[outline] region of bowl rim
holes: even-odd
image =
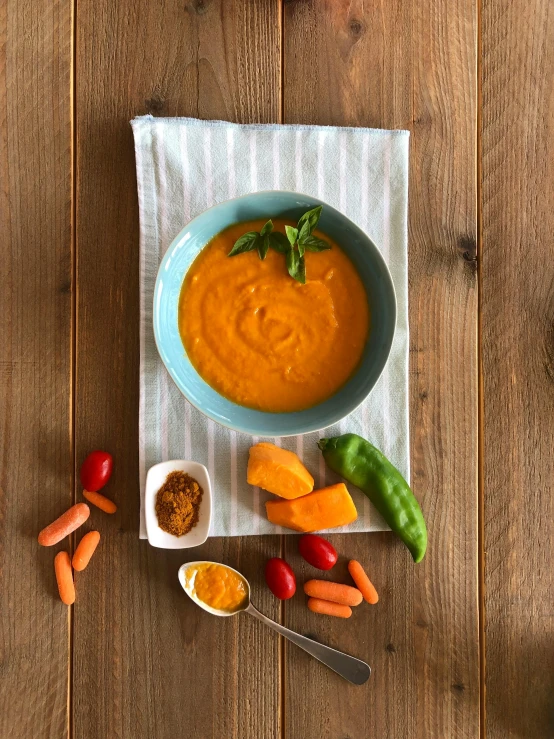
[[[255,436],[265,436],[277,438],[304,435],[321,430],[341,421],[360,407],[372,391],[382,375],[389,359],[396,331],[398,313],[396,289],[388,266],[379,249],[367,233],[338,209],[322,200],[309,194],[291,190],[271,189],[257,191],[220,201],[207,208],[190,220],[175,236],[171,241],[159,264],[153,293],[152,320],[154,337],[157,351],[166,370],[179,390],[190,404],[209,419],[230,430]],[[319,423],[305,423],[302,430],[295,429],[293,420],[290,427],[278,433],[263,433],[256,429],[248,427],[244,424],[235,425],[227,419],[222,420],[217,414],[203,408],[192,400],[178,376],[167,366],[160,346],[156,321],[158,297],[162,273],[166,263],[170,259],[176,243],[181,241],[183,234],[187,231],[201,218],[212,211],[230,203],[234,203],[263,195],[284,195],[304,198],[315,203],[314,207],[320,205],[348,223],[351,228],[369,242],[373,250],[373,254],[388,282],[392,298],[392,332],[386,351],[382,356],[381,365],[373,384],[366,394],[344,414],[322,427]],[[293,416],[305,411],[294,411],[284,414],[271,414]],[[244,408],[227,398],[220,396],[240,408]],[[247,410],[258,410],[243,406]],[[354,378],[355,372],[346,384]]]

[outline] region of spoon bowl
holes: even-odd
[[[244,611],[247,611],[250,606],[250,585],[244,576],[239,572],[228,565],[224,565],[227,569],[235,573],[243,582],[246,588],[247,597],[245,599],[244,604],[238,608],[233,610],[215,609],[197,597],[194,590],[195,573],[190,580],[187,580],[187,571],[192,568],[202,565],[221,564],[209,561],[195,561],[184,564],[180,567],[178,573],[179,580],[181,585],[189,597],[199,606],[209,613],[213,615],[224,617],[232,616]]]
[[[194,603],[212,615],[227,617],[243,612],[250,614],[298,646],[350,682],[357,685],[362,685],[367,681],[371,673],[371,668],[363,661],[308,638],[285,627],[269,618],[257,610],[250,601],[250,585],[246,579],[241,573],[227,565],[209,561],[196,561],[182,565],[179,569],[178,575],[181,586]],[[187,570],[202,565],[217,565],[222,566],[238,575],[244,583],[246,591],[246,597],[240,607],[230,611],[213,608],[197,597],[194,587],[195,576],[187,578]]]

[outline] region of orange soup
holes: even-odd
[[[344,252],[323,233],[313,232],[331,244],[332,249],[317,253],[306,252],[306,284],[302,285],[288,275],[284,255],[271,249],[263,262],[254,250],[232,257],[227,256],[236,240],[247,231],[260,231],[266,220],[235,224],[218,235],[200,252],[185,276],[179,302],[179,325],[181,337],[190,361],[206,382],[222,395],[243,406],[269,412],[287,412],[303,410],[322,402],[338,391],[351,376],[360,362],[369,331],[369,306],[364,286],[353,264]],[[274,219],[274,230],[284,233],[285,221]]]
[[[233,612],[243,606],[248,596],[247,587],[243,578],[226,566],[215,563],[203,563],[192,567],[188,567],[186,577],[187,585],[193,584],[193,592],[196,597],[214,609]]]

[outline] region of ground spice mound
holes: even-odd
[[[157,494],[156,501],[156,512],[160,528],[169,533],[176,536],[181,536],[189,532],[198,521],[199,509],[203,493],[202,489],[197,481],[182,471],[174,471],[169,474]]]

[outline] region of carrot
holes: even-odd
[[[115,503],[100,493],[91,491],[83,490],[83,496],[91,503],[105,512],[109,514],[113,514],[117,511],[117,507]]]
[[[54,561],[55,573],[60,597],[63,603],[67,605],[73,604],[75,600],[75,590],[70,560],[69,555],[65,550],[57,554]]]
[[[309,597],[307,605],[310,610],[315,613],[343,618],[350,618],[352,614],[352,610],[349,606],[340,604],[317,598]]]
[[[348,570],[357,587],[360,591],[365,601],[371,604],[376,604],[380,598],[374,586],[368,577],[361,564],[355,560],[351,560],[348,565]]]
[[[78,545],[74,553],[72,561],[73,568],[77,571],[81,571],[85,569],[89,562],[100,540],[100,533],[97,531],[91,531],[84,535]]]
[[[61,516],[40,532],[38,536],[38,543],[44,546],[51,546],[56,544],[69,534],[74,531],[88,519],[90,512],[89,506],[83,503],[79,503],[71,507]]]
[[[362,595],[360,591],[350,586],[323,580],[314,579],[305,583],[304,590],[307,595],[317,599],[321,599],[348,606],[355,606],[362,602]]]

